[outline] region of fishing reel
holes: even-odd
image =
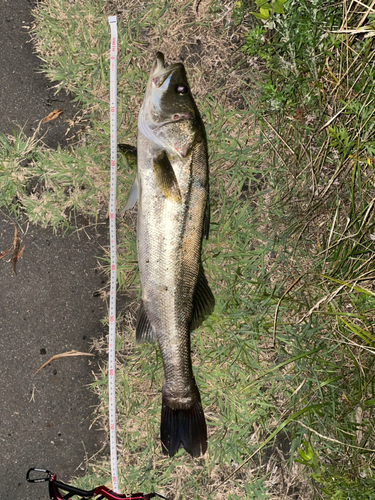
[[[98,486],[92,490],[83,490],[56,480],[56,474],[55,474],[45,469],[31,468],[27,471],[26,480],[31,483],[48,482],[49,484],[49,494],[51,500],[69,500],[74,496],[79,497],[79,500],[89,499],[102,500],[116,500],[120,499],[125,500],[149,500],[155,497],[167,500],[163,495],[156,493],[142,494],[144,493],[133,493],[130,497],[122,494],[117,494],[110,490],[105,485]]]

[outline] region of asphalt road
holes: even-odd
[[[101,360],[96,356],[64,357],[53,361],[35,375],[36,370],[54,355],[73,350],[89,353],[92,338],[102,338],[107,332],[100,322],[106,315],[106,305],[95,292],[106,285],[106,279],[97,271],[97,258],[103,255],[102,247],[108,243],[108,230],[106,221],[94,226],[81,224],[80,230],[66,236],[53,234],[51,230],[31,226],[25,221],[14,220],[4,211],[0,211],[0,253],[12,244],[15,225],[25,249],[17,265],[17,275],[13,274],[12,264],[7,257],[0,260],[0,441],[0,500],[44,500],[48,498],[47,483],[27,484],[25,478],[28,467],[47,468],[57,473],[60,480],[67,482],[71,476],[84,474],[85,460],[99,451],[104,446],[103,453],[108,453],[105,435],[94,427],[90,428],[97,399],[87,386],[91,382]],[[67,146],[66,130],[68,126],[65,120],[74,116],[80,110],[66,93],[55,95],[50,82],[39,72],[41,62],[34,54],[26,27],[31,25],[31,10],[36,2],[25,0],[0,0],[0,132],[11,133],[13,128],[22,127],[27,135],[33,134],[40,120],[56,108],[65,110],[60,118],[44,124],[39,134],[45,134],[43,141],[50,147]]]

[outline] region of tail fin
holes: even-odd
[[[203,409],[201,403],[197,400],[191,408],[187,409],[173,409],[169,407],[164,397],[163,398],[161,416],[161,438],[163,453],[170,456],[175,455],[181,445],[186,451],[194,457],[197,457],[206,452],[207,448],[207,429]]]

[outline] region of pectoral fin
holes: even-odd
[[[138,181],[137,177],[136,177],[129,194],[127,202],[125,206],[121,211],[120,214],[122,215],[128,210],[132,209],[138,200]]]
[[[159,188],[165,197],[170,200],[181,203],[181,195],[177,180],[172,166],[165,151],[161,151],[153,158],[154,172],[156,181]]]
[[[128,144],[118,144],[119,149],[125,156],[126,160],[128,164],[131,168],[137,168],[137,148]],[[119,214],[124,215],[125,211],[132,209],[138,200],[138,181],[136,177],[129,194],[127,202],[125,206]]]
[[[202,263],[200,263],[199,273],[194,296],[193,301],[193,315],[190,327],[191,331],[195,329],[200,326],[203,321],[213,312],[215,305],[215,300],[211,290],[208,284],[207,279],[204,273]]]

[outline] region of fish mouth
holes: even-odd
[[[183,64],[179,63],[174,63],[167,66],[165,63],[164,54],[160,52],[157,52],[152,68],[151,72],[151,76],[152,86],[155,88],[159,88],[163,85],[166,80],[174,71],[183,67]]]

